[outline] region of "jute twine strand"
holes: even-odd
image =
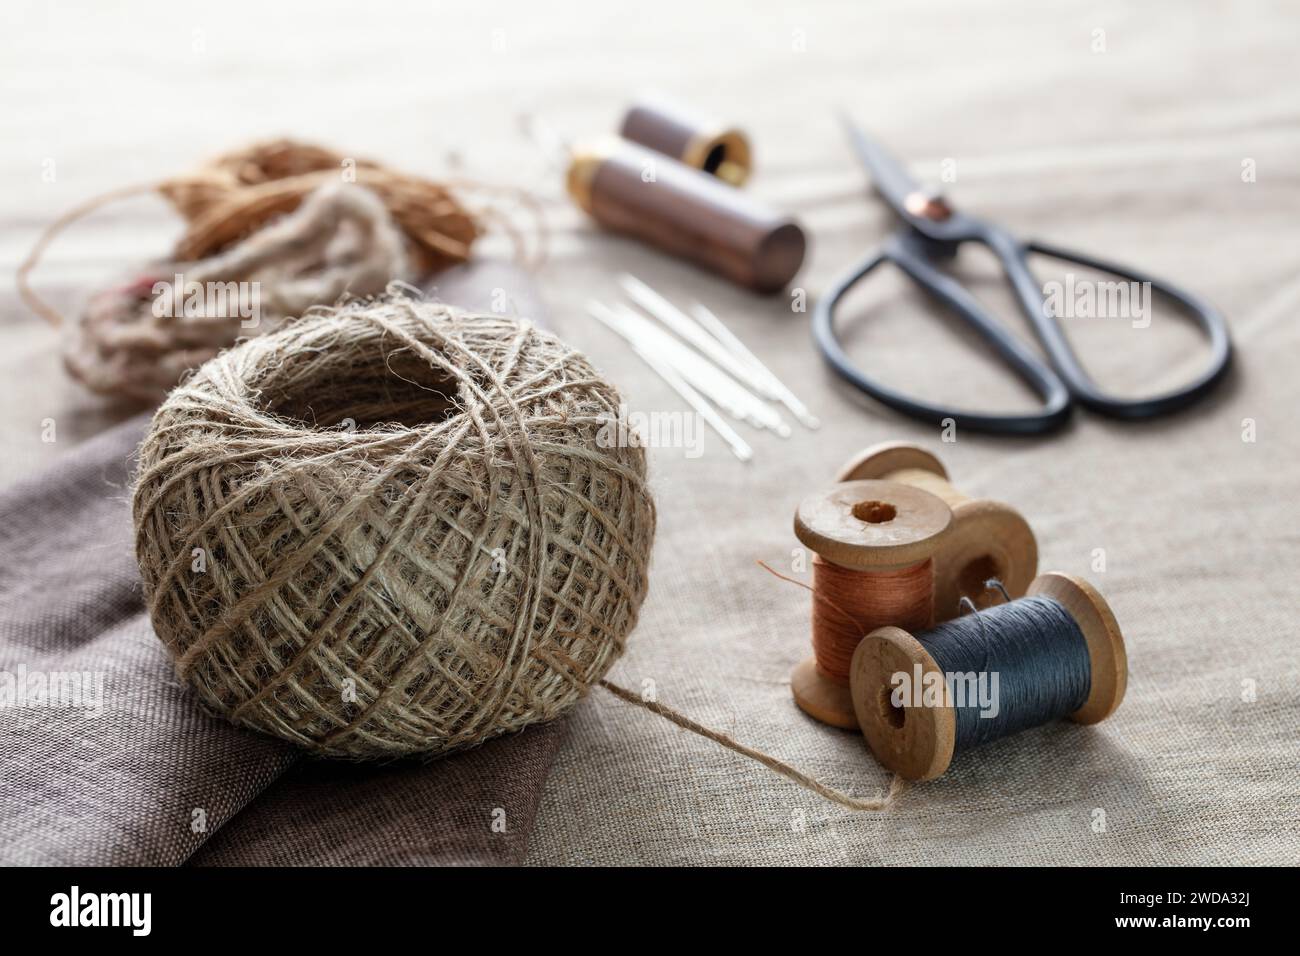
[[[221,354],[170,394],[145,439],[133,503],[138,558],[154,628],[176,657],[178,672],[212,711],[326,755],[357,758],[445,753],[559,714],[589,689],[621,653],[644,596],[655,515],[639,447],[606,447],[596,437],[619,408],[619,396],[579,354],[527,324],[397,297],[310,317]]]
[[[900,776],[895,775],[886,794],[876,798],[857,798],[824,784],[775,757],[740,743],[730,736],[706,727],[680,713],[657,702],[643,699],[629,690],[602,678],[600,685],[620,699],[649,711],[692,733],[717,743],[724,747],[758,762],[802,787],[832,802],[855,811],[883,811],[889,809],[904,788],[905,782]]]

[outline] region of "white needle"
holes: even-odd
[[[651,349],[662,352],[662,346],[631,322],[621,306],[615,309],[596,301],[589,301],[588,312],[627,341],[634,348]],[[733,417],[743,421],[752,422],[752,417],[744,402],[740,400],[734,391],[728,390],[722,382],[708,378],[702,370],[688,365],[686,376],[695,382],[696,387]]]
[[[713,312],[698,302],[691,306],[691,316],[704,328],[767,379],[776,396],[802,424],[811,429],[818,429],[821,423],[798,397],[746,347]]]
[[[661,322],[689,342],[723,368],[763,397],[775,400],[779,397],[765,378],[749,363],[742,359],[692,319],[639,279],[625,273],[618,279],[630,298]]]
[[[772,430],[782,437],[789,437],[792,431],[775,409],[737,383],[728,374],[645,318],[621,303],[617,310],[622,320],[636,336],[636,344],[651,347],[657,356],[674,366],[675,370],[697,388],[717,401],[729,402],[739,412],[738,416],[756,427]]]
[[[593,301],[588,303],[588,311],[635,346],[650,350],[662,361],[672,365],[680,375],[734,417],[760,428],[770,429],[782,437],[790,437],[790,427],[772,407],[747,391],[723,371],[649,320],[622,304],[614,308]]]
[[[640,347],[633,346],[635,352],[653,369],[686,401],[690,404],[727,443],[736,457],[745,463],[753,459],[753,450],[741,437],[691,385],[687,382],[670,366],[662,362]]]
[[[694,387],[690,385],[672,366],[654,356],[650,349],[638,343],[634,335],[620,323],[618,314],[601,303],[592,301],[587,304],[589,313],[629,342],[637,355],[701,415],[705,420],[727,443],[737,458],[743,461],[752,460],[753,450]]]

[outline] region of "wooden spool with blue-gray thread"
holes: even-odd
[[[959,731],[958,703],[953,700],[951,677],[941,662],[935,631],[912,633],[897,627],[882,627],[867,635],[855,651],[851,668],[851,695],[858,722],[873,753],[882,764],[908,780],[927,780],[943,775],[957,753],[976,743],[1007,734],[974,735]],[[1086,690],[1081,703],[1067,699],[1072,690],[1061,691],[1057,700],[1038,704],[1045,714],[1056,708],[1056,714],[1084,724],[1096,723],[1111,715],[1123,699],[1127,682],[1127,656],[1120,628],[1104,597],[1086,581],[1056,571],[1037,576],[1026,591],[1030,598],[1040,598],[1068,614],[1067,634],[1042,634],[1043,640],[1082,641],[1076,662],[1047,661],[1047,670],[1064,671],[1071,667],[1086,667]],[[967,637],[990,642],[990,651],[999,638],[993,621],[1009,604],[975,613],[942,627],[959,627],[969,632]],[[900,707],[892,693],[899,684],[899,675],[916,675],[936,681],[942,689],[937,702],[918,698]],[[1003,667],[1017,667],[1015,659],[1002,660]],[[1061,681],[1077,691],[1078,679]]]

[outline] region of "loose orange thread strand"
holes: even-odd
[[[812,613],[812,643],[818,670],[827,678],[847,687],[853,653],[864,636],[880,626],[893,625],[909,629],[923,629],[933,622],[933,562],[928,560],[898,570],[871,572],[849,569],[813,555],[813,586],[776,571],[760,559],[757,563],[774,576],[811,592],[814,599]],[[828,608],[836,614],[827,614]]]

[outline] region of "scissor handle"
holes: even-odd
[[[1053,365],[1076,401],[1098,413],[1117,418],[1134,419],[1158,416],[1182,409],[1207,393],[1227,371],[1231,360],[1231,345],[1224,317],[1209,303],[1178,287],[1125,266],[1037,241],[1023,242],[998,227],[986,226],[980,239],[1001,259],[1024,311],[1034,327]],[[1107,394],[1096,383],[1079,362],[1060,321],[1050,310],[1041,284],[1030,269],[1027,259],[1030,254],[1038,254],[1116,276],[1127,281],[1150,284],[1150,288],[1174,301],[1197,322],[1209,340],[1211,355],[1208,366],[1196,377],[1181,388],[1139,399],[1126,399]]]
[[[1060,427],[1069,419],[1070,395],[1064,383],[1022,343],[993,319],[964,287],[932,265],[925,239],[909,231],[892,234],[881,248],[836,280],[814,307],[812,324],[814,337],[826,361],[843,378],[881,403],[919,420],[942,426],[950,418],[958,427],[992,433],[1029,435],[1047,433]],[[994,349],[1001,359],[1042,398],[1043,406],[1036,414],[987,414],[963,411],[919,401],[869,378],[852,362],[840,343],[834,327],[834,307],[852,287],[884,262],[892,262],[915,281],[918,286],[965,319]]]

